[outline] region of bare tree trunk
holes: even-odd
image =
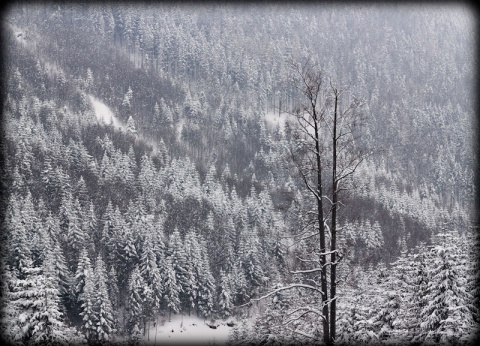
[[[328,298],[327,289],[327,277],[326,252],[325,230],[323,209],[322,190],[322,169],[320,153],[319,134],[316,111],[314,110],[313,115],[314,113],[315,134],[317,177],[317,189],[318,193],[317,200],[317,215],[319,226],[320,257],[321,273],[321,279],[322,301],[323,308],[322,308],[324,320],[323,319],[324,341],[328,344],[330,340],[329,329],[329,308],[327,302]]]
[[[355,111],[363,104],[358,100],[343,100],[342,93],[330,82],[331,89],[325,94],[326,89],[323,83],[324,76],[322,71],[317,69],[315,65],[308,61],[303,65],[293,62],[292,67],[295,73],[294,79],[297,93],[291,96],[291,101],[279,99],[279,115],[283,101],[297,106],[290,114],[296,118],[298,127],[294,139],[295,143],[290,150],[291,157],[306,188],[314,198],[316,204],[308,211],[308,215],[314,215],[313,219],[308,219],[309,225],[315,225],[313,232],[302,230],[300,242],[319,234],[313,255],[315,259],[300,260],[306,262],[316,262],[316,267],[290,272],[294,274],[303,274],[320,273],[320,283],[313,280],[314,284],[296,283],[274,290],[255,301],[274,295],[276,291],[298,288],[308,289],[321,297],[321,308],[301,307],[295,311],[306,310],[317,315],[322,320],[323,342],[328,345],[332,345],[336,338],[337,263],[342,257],[337,251],[337,214],[340,192],[348,189],[348,179],[355,173],[356,169],[366,156],[366,152],[357,146],[358,127],[363,125],[362,112]],[[324,196],[324,178],[329,182],[330,164],[332,189],[331,194]],[[324,200],[331,203],[330,209],[325,209]],[[271,93],[271,99],[275,108],[275,93]],[[291,319],[287,323],[300,319],[302,315]],[[331,217],[329,229],[327,222],[327,217]],[[316,340],[317,335],[306,335]],[[333,105],[333,115],[330,109]],[[331,98],[325,97],[330,94]],[[325,136],[326,132],[331,135]],[[330,152],[332,159],[330,163]]]
[[[331,317],[330,332],[331,340],[335,341],[336,333],[336,264],[336,236],[337,231],[336,226],[338,194],[337,167],[337,117],[338,93],[336,89],[334,89],[335,99],[334,108],[332,152],[332,203],[331,226],[331,265],[330,292],[331,306],[330,304]]]

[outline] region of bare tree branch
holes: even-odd
[[[296,333],[309,338],[316,340],[317,338],[315,336],[308,334],[305,333],[301,331],[291,329],[291,328],[286,327],[286,329],[294,333]]]
[[[318,292],[318,293],[322,294],[322,291],[316,287],[309,285],[298,283],[296,284],[291,284],[287,286],[278,288],[261,297],[257,298],[253,298],[248,302],[241,305],[235,306],[238,307],[242,307],[250,305],[253,301],[259,301],[269,297],[277,293],[282,291],[287,290],[294,288],[303,288]]]

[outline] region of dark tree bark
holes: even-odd
[[[293,113],[297,120],[302,139],[308,139],[309,145],[313,146],[314,165],[313,169],[315,177],[309,177],[308,169],[299,162],[297,162],[298,158],[292,153],[292,158],[297,167],[305,185],[311,193],[315,196],[317,217],[315,222],[318,228],[319,250],[320,278],[321,299],[322,303],[323,339],[326,344],[331,344],[330,325],[330,310],[328,302],[328,285],[327,278],[328,274],[327,257],[326,234],[324,212],[323,184],[322,147],[321,128],[323,119],[325,115],[325,108],[318,104],[321,92],[323,87],[324,77],[322,72],[315,70],[308,62],[304,65],[292,64],[293,69],[298,78],[298,90],[302,96],[306,98],[306,102],[298,101],[299,106]]]
[[[337,230],[336,226],[337,220],[338,187],[337,174],[337,120],[338,98],[338,91],[334,88],[333,91],[335,96],[334,105],[333,134],[332,139],[332,203],[331,226],[331,267],[330,290],[331,304],[330,308],[331,312],[330,329],[331,339],[335,341],[336,333],[336,288],[337,284],[336,277],[336,242]]]
[[[313,254],[305,254],[314,258],[298,260],[305,263],[317,263],[317,267],[289,272],[293,274],[311,275],[320,273],[320,282],[306,278],[314,284],[299,282],[278,288],[259,298],[250,301],[257,301],[274,295],[281,291],[300,288],[321,295],[321,308],[307,306],[297,307],[285,314],[290,318],[284,325],[300,319],[307,314],[315,314],[322,320],[323,342],[328,345],[335,343],[336,333],[337,265],[342,256],[337,249],[337,221],[340,192],[351,189],[348,184],[357,167],[371,152],[358,147],[360,132],[363,121],[363,114],[359,111],[363,103],[356,99],[348,100],[349,94],[345,94],[332,84],[326,86],[324,73],[308,60],[305,64],[292,63],[293,81],[296,88],[295,94],[290,97],[296,106],[290,114],[298,123],[292,134],[293,145],[289,149],[290,158],[295,166],[304,185],[313,197],[314,204],[306,214],[315,216],[307,222],[309,226],[314,226],[313,232],[309,229],[300,231],[300,241],[317,237],[316,249]],[[309,335],[300,331],[300,334],[318,341],[318,335]],[[330,226],[326,225],[330,219]]]
[[[297,121],[297,131],[301,134],[298,138],[303,147],[303,154],[291,152],[291,156],[306,187],[316,199],[316,226],[318,230],[319,265],[322,308],[323,340],[326,344],[331,344],[335,341],[336,333],[337,265],[340,258],[337,247],[337,214],[340,192],[349,188],[341,184],[347,182],[358,166],[365,158],[368,152],[358,147],[359,130],[363,123],[363,115],[359,110],[363,103],[355,99],[349,102],[340,90],[330,82],[330,86],[326,86],[324,73],[309,61],[304,64],[292,63],[297,90],[299,95],[296,100],[297,106],[293,114]],[[313,153],[314,163],[313,167],[302,164],[304,153]],[[324,179],[328,179],[329,170],[331,174],[331,186],[326,194]],[[330,227],[325,226],[330,217]],[[309,172],[314,171],[314,176]]]

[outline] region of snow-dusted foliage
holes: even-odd
[[[61,311],[60,295],[56,279],[53,252],[48,252],[41,268],[30,265],[19,275],[7,268],[6,285],[8,289],[2,299],[6,300],[2,318],[4,336],[8,342],[24,344],[65,344],[79,342],[83,339],[72,329],[66,325],[64,315]]]
[[[293,144],[305,148],[296,136],[298,96],[292,77],[291,62],[312,58],[334,84],[349,86],[349,103],[364,100],[358,110],[367,120],[354,145],[374,149],[342,188],[348,189],[338,207],[337,344],[397,340],[432,343],[469,340],[478,317],[478,267],[474,259],[479,240],[471,233],[474,195],[473,104],[474,49],[473,20],[467,9],[459,7],[426,9],[399,6],[397,13],[384,8],[298,4],[230,6],[155,4],[131,4],[32,4],[24,2],[10,6],[2,19],[4,59],[0,180],[1,191],[2,334],[12,344],[143,343],[154,323],[173,316],[172,323],[182,316],[210,321],[221,318],[243,321],[230,328],[232,342],[280,344],[321,340],[318,245],[315,237],[302,239],[319,226],[311,223],[315,197],[308,193],[290,157]],[[323,186],[328,229],[331,215],[328,198],[333,185],[329,182]],[[321,146],[321,157],[328,171],[333,165],[332,155]],[[331,99],[324,99],[324,120],[332,119]],[[322,141],[332,137],[329,128],[321,127]],[[326,244],[333,241],[327,228]],[[438,236],[445,229],[451,238]]]
[[[419,315],[421,333],[425,338],[428,343],[446,343],[450,344],[454,341],[463,342],[472,338],[472,334],[475,324],[472,313],[473,297],[466,289],[466,282],[467,278],[462,275],[462,268],[458,264],[459,257],[458,250],[450,246],[443,246],[439,245],[433,249],[434,253],[433,260],[430,264],[429,278],[424,297],[424,305]]]

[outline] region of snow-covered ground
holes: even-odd
[[[27,46],[28,45],[27,38],[29,35],[27,32],[20,28],[10,23],[7,24],[12,28],[14,32],[14,36],[16,40],[25,46]]]
[[[175,129],[176,131],[176,135],[177,141],[181,142],[181,137],[184,124],[184,120],[182,119],[181,119]]]
[[[285,125],[285,123],[290,116],[286,113],[281,113],[279,116],[278,112],[269,112],[264,115],[266,122],[267,126],[272,130],[274,130],[278,125],[281,133],[284,133]]]
[[[143,341],[147,344],[158,345],[166,344],[199,345],[221,345],[226,344],[229,334],[235,328],[227,326],[227,322],[233,321],[233,319],[211,321],[207,319],[199,318],[195,316],[173,315],[170,322],[168,316],[159,318],[156,323],[156,326],[150,325],[149,334],[148,332]],[[207,324],[218,326],[215,330],[211,328]]]
[[[114,113],[107,105],[97,98],[92,95],[88,95],[89,99],[91,103],[96,117],[98,122],[108,125],[112,125],[117,130],[125,132],[128,130],[126,124],[117,118]],[[137,132],[137,140],[144,142],[151,146],[153,150],[153,154],[158,154],[158,143],[151,139],[146,138],[140,134],[142,133]]]
[[[98,121],[108,125],[112,124],[116,128],[123,130],[127,127],[119,121],[109,107],[101,101],[93,96],[89,94],[89,98],[94,110],[96,116]]]
[[[286,122],[288,122],[294,126],[296,126],[298,121],[295,116],[287,113],[283,111],[279,116],[278,112],[269,112],[264,115],[265,120],[267,125],[270,130],[275,130],[278,125],[280,129],[280,132],[284,134],[285,126]],[[314,129],[310,126],[306,126],[310,134],[314,134]],[[305,117],[308,119],[308,116]]]

